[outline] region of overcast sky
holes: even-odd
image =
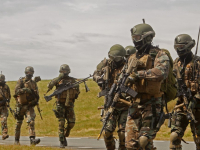
[[[193,39],[197,40],[198,31],[200,24],[200,0],[110,0],[0,0],[0,69],[6,77],[6,81],[16,80],[20,77],[24,76],[24,70],[26,66],[33,66],[35,70],[35,76],[40,75],[42,79],[51,79],[59,75],[59,66],[63,64],[68,64],[71,69],[71,76],[82,78],[92,74],[95,69],[97,64],[105,57],[106,57],[110,47],[115,44],[120,44],[125,47],[128,45],[133,45],[130,34],[130,29],[134,26],[141,23],[144,17],[146,22],[152,26],[156,33],[153,43],[161,48],[165,48],[169,50],[174,60],[177,56],[173,48],[174,38],[179,34],[185,33],[191,35]]]

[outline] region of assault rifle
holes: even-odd
[[[9,109],[10,112],[15,119],[16,113],[15,115],[14,109],[13,111],[9,104],[10,102],[10,100],[6,98],[6,97],[2,89],[0,87],[1,91],[1,96],[2,94],[4,101],[3,99],[2,103],[6,103],[6,105]]]
[[[40,107],[38,102],[36,106],[37,106],[37,109],[39,113],[41,120],[43,120],[43,118],[41,114],[42,109],[41,111]],[[33,95],[37,100],[38,101],[39,101],[39,97],[40,98],[38,94],[37,95],[33,89],[32,91]],[[36,82],[42,81],[41,80],[40,76],[36,76],[34,79],[35,83]]]
[[[178,98],[183,99],[184,103],[183,101],[184,105],[182,105],[186,107],[187,116],[186,114],[188,120],[189,120],[191,127],[194,131],[195,136],[197,136],[197,133],[195,127],[195,123],[197,123],[197,121],[196,121],[191,108],[189,108],[189,99],[190,101],[192,97],[191,92],[192,91],[188,88],[187,87],[183,80],[179,69],[177,65],[175,67],[177,71],[177,75],[178,87]],[[182,72],[184,70],[183,68]]]
[[[48,96],[44,96],[44,97],[47,102],[53,99],[51,98],[54,96],[58,96],[63,92],[75,87],[80,84],[83,83],[85,84],[86,92],[90,91],[89,90],[89,89],[86,84],[85,82],[88,78],[92,77],[92,75],[88,75],[90,76],[79,81],[72,83],[70,82],[66,84],[60,84],[58,88],[51,94]]]
[[[98,141],[106,125],[108,120],[113,113],[115,109],[115,107],[120,98],[121,94],[121,93],[125,93],[131,96],[131,97],[135,97],[138,93],[125,85],[126,81],[131,73],[132,72],[137,70],[137,66],[142,63],[136,58],[131,58],[129,66],[126,72],[125,68],[124,68],[121,73],[121,77],[119,78],[117,82],[114,82],[108,94],[108,101],[106,105],[106,108],[110,108],[105,116],[104,123],[101,130],[99,135],[98,135],[97,139]]]

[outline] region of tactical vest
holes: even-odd
[[[70,89],[61,93],[58,98],[58,96],[55,97],[59,99],[57,100],[62,103],[66,103],[66,101],[74,101],[74,98],[75,100],[77,94],[79,94],[78,91],[78,89],[77,88],[74,88]],[[62,79],[56,86],[56,88],[60,87],[58,86],[62,84],[73,83],[75,82],[75,78],[69,77]],[[66,105],[67,107],[67,104]]]
[[[200,65],[200,57],[196,56],[197,57],[193,57],[192,61],[186,65],[184,72],[183,76],[184,80],[185,83],[188,88],[190,89],[193,96],[199,91],[199,82],[200,78],[199,77],[200,73],[199,69]],[[176,59],[175,59],[174,63],[179,66],[180,70],[184,69],[183,67],[183,63],[182,65],[181,62],[179,58],[178,58]],[[193,68],[197,68],[194,70],[193,72]]]
[[[132,85],[132,89],[136,91],[142,95],[143,96],[142,99],[148,99],[152,97],[152,96],[157,97],[161,97],[162,93],[163,94],[160,89],[161,89],[161,85],[162,81],[158,81],[155,79],[149,80],[151,79],[138,79],[138,81],[134,84]],[[141,66],[140,64],[137,68],[137,71],[153,69],[154,59],[152,59],[151,55],[147,54],[145,54],[140,58],[138,59],[142,62],[143,62]],[[136,58],[137,56],[136,52],[135,54],[131,55],[129,59],[132,58]]]
[[[20,79],[21,84],[21,88],[27,88],[31,89],[36,93],[38,94],[38,91],[36,82],[32,80],[27,81],[25,80],[27,79],[24,78]],[[33,100],[35,100],[32,94],[26,93],[24,93],[17,96],[17,98],[18,102],[23,105],[26,105],[27,104]]]
[[[5,84],[4,86],[0,86],[0,90],[1,88],[0,93],[0,101],[4,100],[3,95],[4,92],[5,97],[8,99],[10,98],[10,94],[9,91],[10,93],[8,85]],[[2,90],[2,91],[1,92],[1,90]],[[3,90],[3,93],[2,92]]]

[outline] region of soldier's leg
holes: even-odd
[[[4,140],[10,136],[6,133],[8,133],[7,120],[8,114],[8,110],[6,106],[4,106],[3,108],[2,106],[1,113],[1,118],[2,132],[2,140]]]
[[[181,140],[183,136],[188,124],[188,120],[185,114],[184,116],[182,113],[178,113],[175,111],[172,116],[171,132],[170,139],[170,150],[182,150]]]
[[[119,146],[118,150],[126,150],[125,143],[125,131],[126,121],[128,113],[128,110],[123,110],[125,111],[121,111],[118,121],[118,129],[117,133],[118,131],[119,141]]]
[[[65,106],[62,104],[57,103],[56,107],[58,115],[57,117],[58,119],[59,124],[58,131],[60,144],[60,148],[64,148],[65,146],[65,142],[64,144],[65,140],[64,128],[65,122]]]
[[[116,127],[116,123],[118,115],[117,111],[115,110],[113,113],[113,114],[108,120],[106,125],[104,129],[104,135],[103,133],[104,139],[104,140],[107,150],[114,150],[115,148],[115,142],[114,138],[113,133],[114,132]],[[103,121],[104,123],[104,118]]]
[[[144,108],[142,112],[142,125],[139,134],[139,144],[142,149],[143,150],[152,150],[156,149],[153,145],[153,140],[156,136],[157,133],[159,129],[156,128],[156,126],[161,115],[162,109],[163,109],[161,103],[162,105],[162,99],[160,98],[158,98],[153,101],[155,102],[145,105],[144,104]],[[156,119],[153,119],[154,118]]]
[[[20,143],[19,144],[20,135],[21,127],[24,117],[25,113],[27,110],[27,109],[19,104],[17,104],[16,111],[16,119],[17,121],[15,129],[15,143],[13,144],[19,145]]]
[[[67,119],[67,125],[65,129],[65,137],[68,137],[70,134],[71,129],[74,127],[76,118],[75,117],[74,106],[72,103],[71,106],[67,106],[65,110],[66,110],[65,118]]]
[[[193,138],[196,145],[196,150],[200,150],[200,108],[198,107],[199,108],[195,108],[193,112],[194,112],[195,120],[196,118],[197,123],[195,123],[195,125],[196,133],[195,133],[193,128],[191,126],[191,129],[193,134]],[[199,106],[198,104],[197,106]],[[199,105],[199,102],[198,103]]]
[[[135,150],[139,149],[138,139],[139,135],[139,130],[141,121],[141,117],[140,110],[136,108],[139,106],[136,104],[135,105],[129,108],[128,113],[126,124],[125,131],[125,145],[127,149],[128,150]]]
[[[35,119],[36,115],[33,107],[29,107],[29,108],[26,113],[28,126],[29,128],[29,133],[30,143],[31,145],[35,145],[39,143],[40,141],[40,139],[35,139],[35,135],[36,137],[35,132]]]

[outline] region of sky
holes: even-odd
[[[94,72],[98,63],[106,57],[111,46],[115,44],[120,44],[125,47],[129,45],[133,45],[131,38],[130,29],[136,25],[142,23],[143,17],[147,24],[151,25],[156,34],[152,45],[159,45],[160,48],[164,48],[169,50],[174,60],[178,56],[173,48],[174,38],[180,34],[188,34],[197,41],[198,32],[200,24],[200,1],[198,0],[112,0],[0,0],[0,69],[6,77],[7,81],[17,80],[24,75],[25,66],[33,66],[35,70],[34,76],[41,76],[42,79],[51,79],[59,76],[59,67],[63,64],[68,64],[71,70],[70,76],[81,78],[87,77]],[[191,50],[195,51],[196,47]]]

